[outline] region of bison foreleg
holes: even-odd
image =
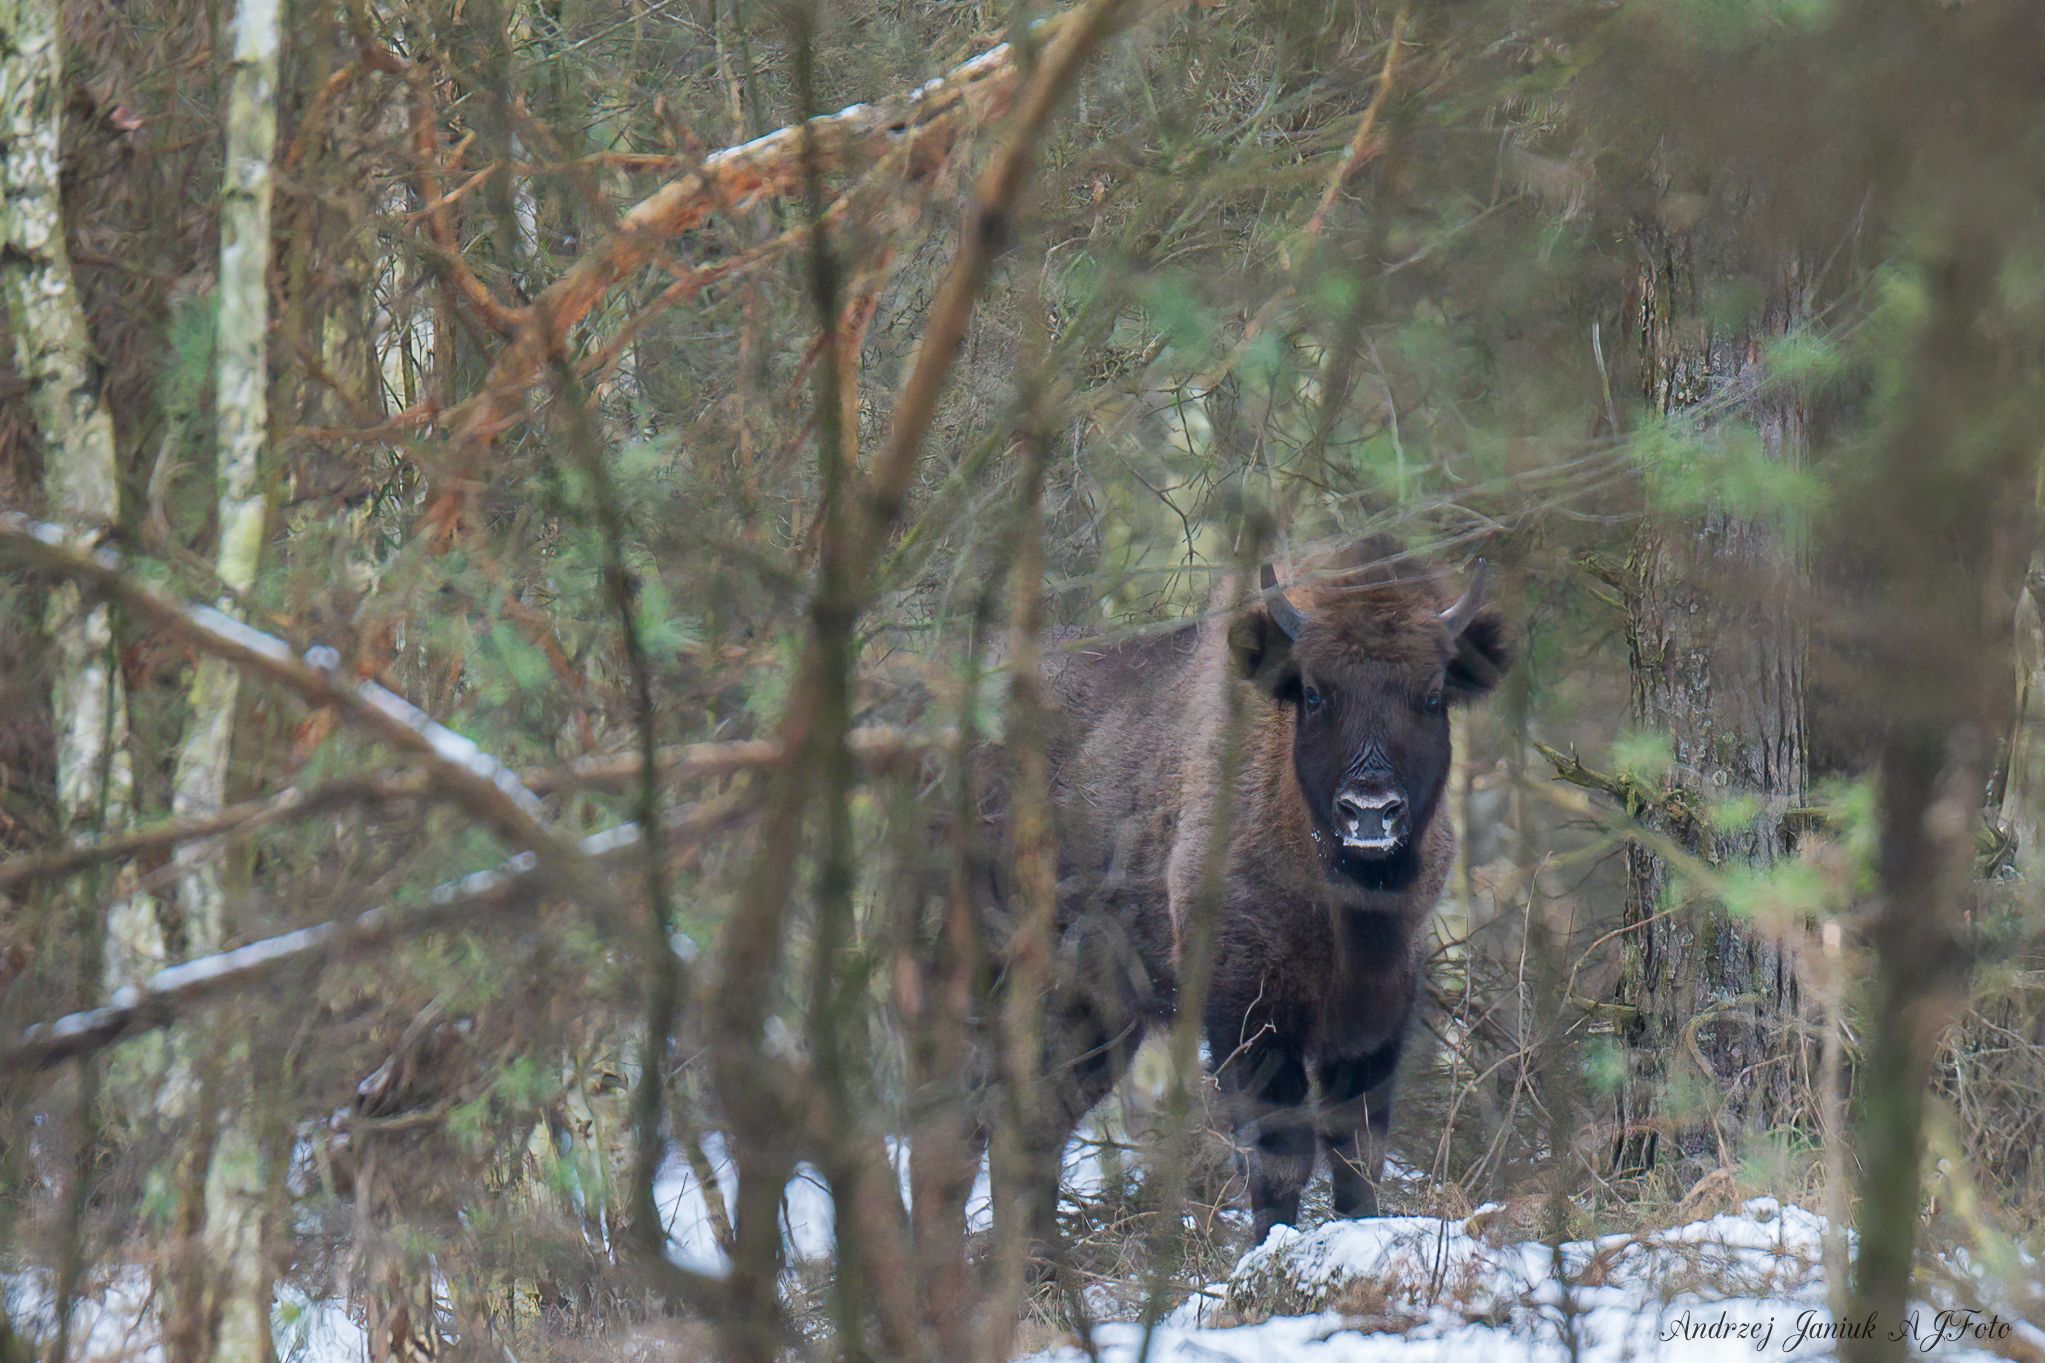
[[[1269,1044],[1256,1046],[1234,1057],[1217,1075],[1231,1105],[1237,1143],[1246,1173],[1254,1219],[1254,1239],[1260,1244],[1274,1225],[1297,1223],[1301,1195],[1312,1173],[1316,1149],[1310,1110],[1307,1106],[1309,1088],[1306,1070],[1297,1053]]]
[[[1334,1212],[1338,1218],[1351,1219],[1379,1215],[1377,1188],[1385,1160],[1400,1046],[1396,1039],[1363,1057],[1325,1064],[1319,1072],[1322,1092],[1321,1135],[1328,1148]]]

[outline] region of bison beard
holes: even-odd
[[[1241,706],[1241,751],[1215,912],[1215,965],[1202,1017],[1211,1063],[1234,1125],[1260,1241],[1273,1224],[1292,1223],[1319,1149],[1327,1149],[1337,1215],[1374,1216],[1400,1054],[1417,994],[1421,938],[1454,856],[1454,832],[1438,813],[1451,759],[1447,706],[1484,695],[1511,663],[1503,618],[1483,602],[1483,564],[1461,592],[1447,574],[1373,538],[1316,556],[1288,589],[1271,581],[1249,606],[1164,635],[1054,652],[1044,669],[1054,810],[1059,841],[1059,939],[1045,1034],[1057,1099],[1032,1141],[1038,1163],[1054,1178],[1057,1154],[1081,1119],[1116,1083],[1148,1028],[1174,1015],[1181,934],[1210,863],[1232,699]],[[1224,584],[1217,606],[1239,598]]]

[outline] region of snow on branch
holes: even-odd
[[[164,968],[137,985],[118,989],[104,1005],[31,1026],[0,1057],[0,1066],[42,1069],[103,1048],[128,1037],[167,1026],[198,1003],[268,981],[295,964],[313,961],[331,963],[387,948],[403,940],[537,903],[546,897],[539,858],[522,851],[495,866],[439,885],[420,904],[402,908],[379,906],[347,918],[312,925]],[[745,797],[728,797],[674,810],[663,819],[670,856],[695,845],[741,818],[751,804]],[[643,852],[644,835],[635,822],[592,834],[571,846],[579,859],[596,868],[622,866]]]
[[[503,763],[372,680],[352,681],[341,672],[339,654],[331,647],[316,644],[300,655],[289,644],[208,605],[176,599],[136,579],[119,553],[107,547],[79,549],[62,527],[0,509],[0,552],[110,597],[147,623],[175,634],[202,650],[294,691],[311,704],[330,706],[363,730],[420,761],[450,797],[493,826],[511,844],[544,856],[569,850],[546,825],[539,801]]]

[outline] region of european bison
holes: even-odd
[[[1446,575],[1373,538],[1312,558],[1288,587],[1271,584],[1230,617],[1234,587],[1221,587],[1209,619],[1160,636],[1053,651],[1044,671],[1060,882],[1058,957],[1045,1030],[1062,1101],[1041,1115],[1040,1150],[1051,1159],[1087,1111],[1113,1087],[1149,1027],[1174,1015],[1185,918],[1206,877],[1219,873],[1215,966],[1202,1020],[1210,1056],[1244,1152],[1257,1237],[1294,1219],[1321,1140],[1328,1146],[1337,1215],[1373,1216],[1398,1060],[1416,996],[1422,931],[1454,858],[1454,832],[1439,811],[1452,756],[1448,708],[1485,694],[1508,667],[1512,651],[1501,615],[1485,604],[1483,563],[1460,592]],[[1231,691],[1242,708],[1235,799],[1227,811],[1219,802]],[[1218,819],[1226,831],[1218,862],[1210,862]]]

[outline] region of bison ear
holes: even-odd
[[[1298,699],[1300,691],[1300,671],[1291,637],[1273,617],[1266,600],[1254,600],[1236,616],[1229,629],[1229,643],[1234,662],[1240,674],[1277,699],[1287,701]]]
[[[1446,671],[1445,688],[1451,701],[1467,703],[1480,698],[1492,689],[1510,668],[1515,656],[1514,644],[1502,613],[1486,607],[1478,611],[1467,623],[1457,639],[1456,652]]]

